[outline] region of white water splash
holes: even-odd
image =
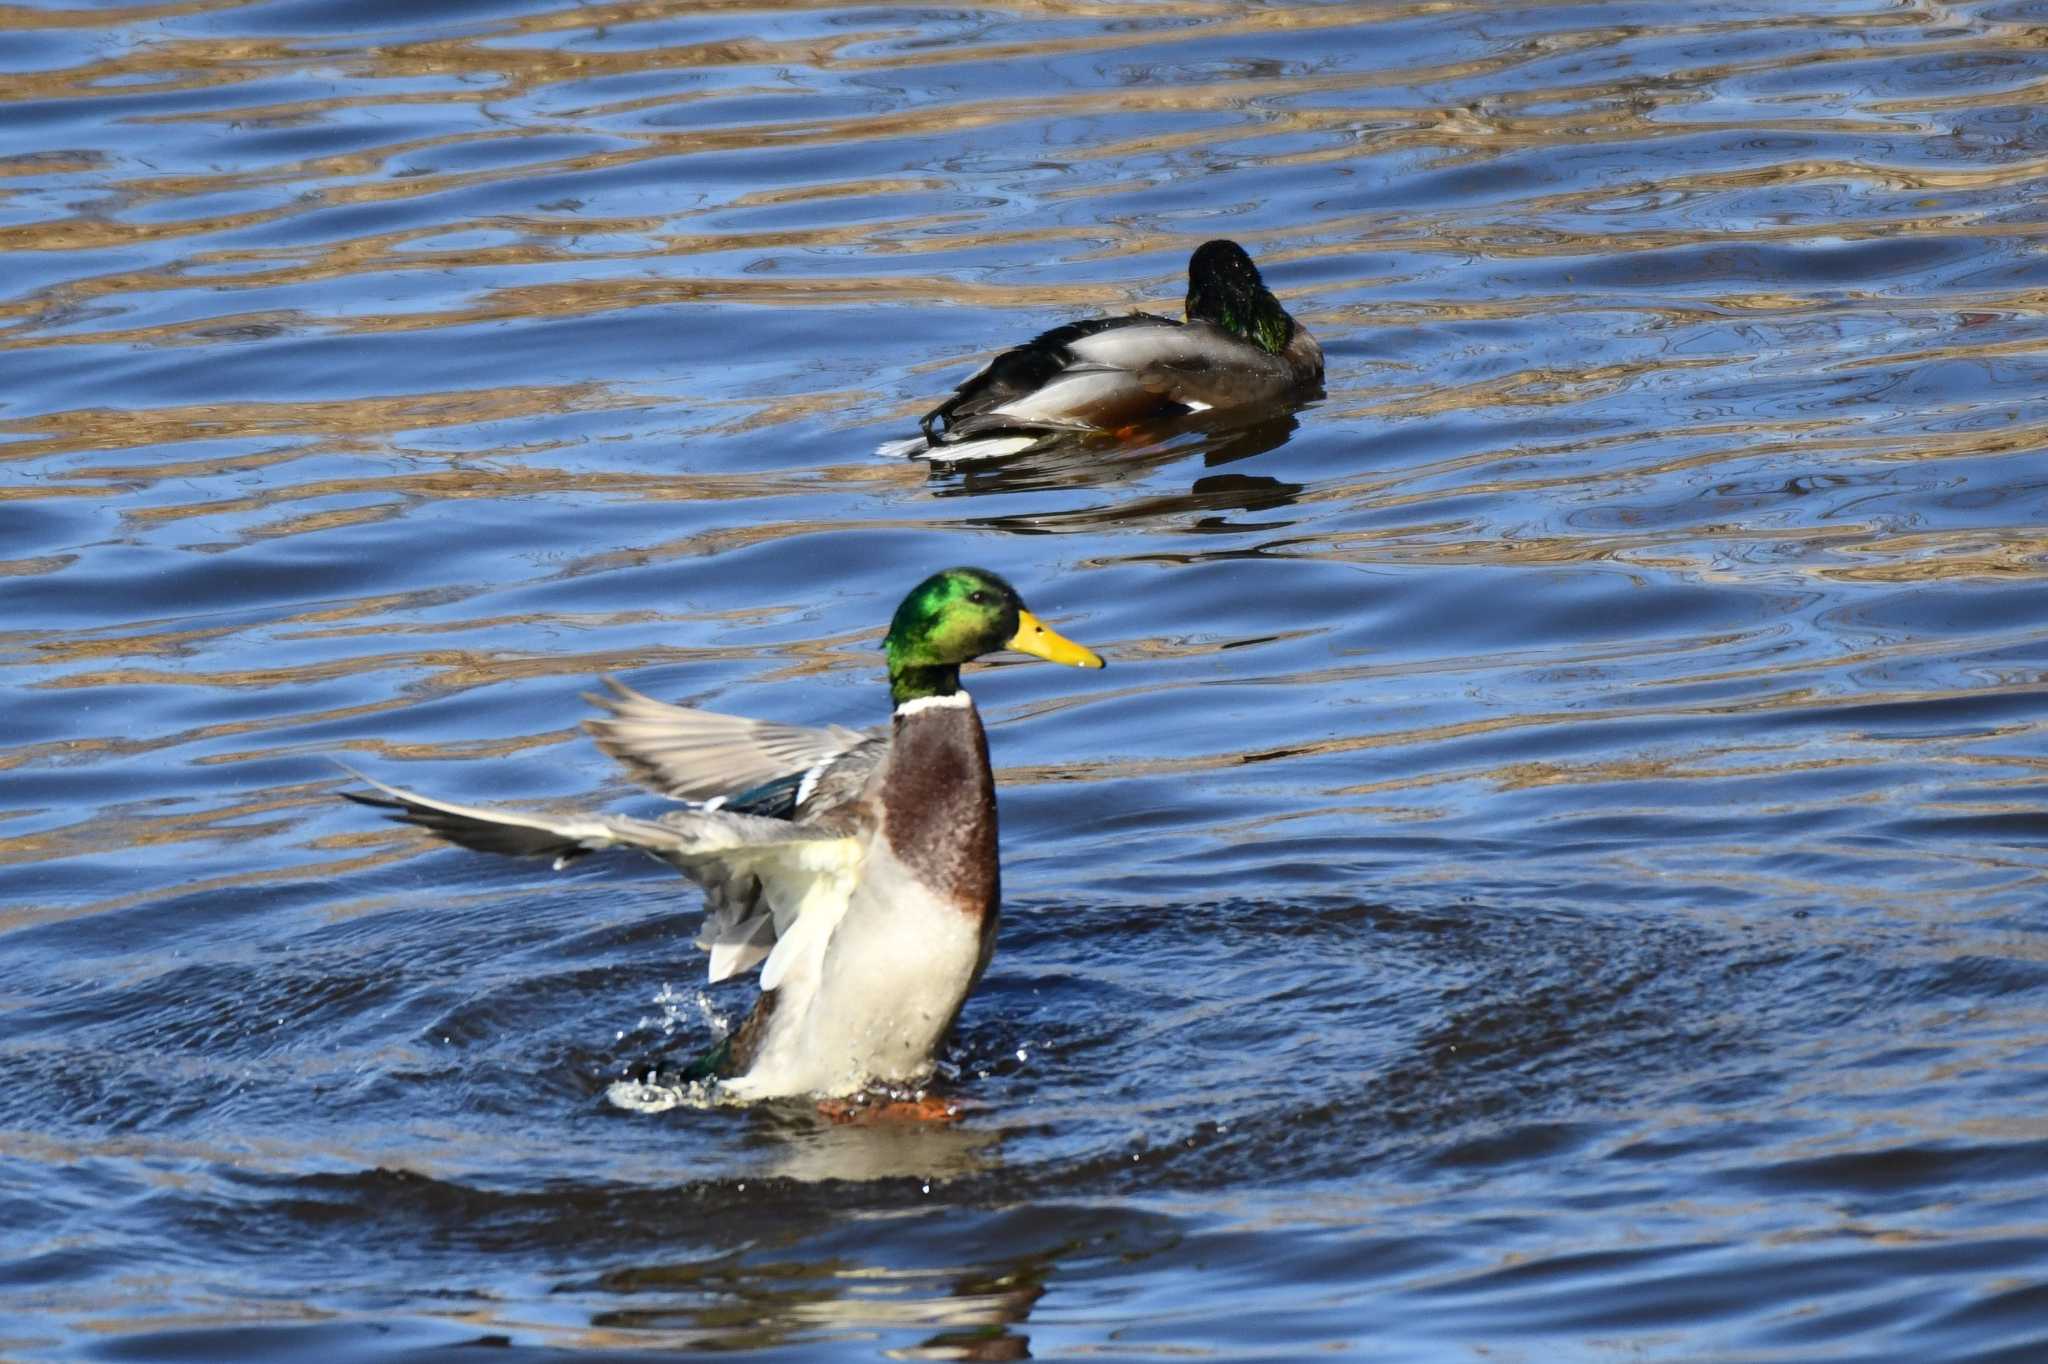
[[[718,1010],[708,993],[700,989],[688,992],[678,992],[672,985],[665,983],[652,1000],[662,1011],[657,1015],[643,1015],[633,1027],[636,1032],[657,1030],[664,1036],[673,1035],[679,1025],[689,1024],[693,1029],[701,1028],[711,1034],[708,1046],[730,1033],[730,1018]]]
[[[643,1078],[614,1081],[606,1090],[607,1101],[617,1108],[647,1114],[658,1113],[681,1107],[704,1109],[715,1107],[721,1101],[714,1085],[704,1081],[665,1083],[651,1071]]]
[[[651,1000],[661,1009],[658,1014],[643,1015],[630,1030],[635,1033],[657,1032],[665,1037],[674,1036],[680,1027],[691,1033],[707,1034],[704,1047],[714,1046],[730,1032],[730,1017],[720,1011],[705,990],[680,991],[666,982]],[[715,1081],[666,1081],[658,1072],[650,1071],[644,1077],[615,1080],[606,1090],[607,1100],[616,1107],[640,1113],[657,1113],[680,1107],[706,1109],[723,1102]],[[627,1032],[617,1034],[622,1041]]]

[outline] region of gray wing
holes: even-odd
[[[1078,365],[1068,373],[1078,376],[1086,365],[1122,374],[1158,401],[1170,402],[1194,411],[1234,407],[1283,397],[1297,386],[1297,376],[1287,362],[1202,320],[1180,325],[1121,328],[1081,338],[1068,347]]]
[[[447,841],[469,849],[507,856],[552,858],[557,868],[588,853],[629,848],[653,855],[696,879],[708,862],[752,863],[760,851],[840,839],[844,833],[724,810],[692,810],[673,813],[656,820],[597,814],[555,815],[469,806],[419,795],[346,769],[382,794],[341,793],[349,800],[384,811],[391,820],[421,827]]]
[[[830,811],[859,797],[888,751],[889,737],[885,731],[866,735],[859,744],[841,755],[806,770],[799,778],[786,817],[802,820]],[[756,813],[768,813],[766,806],[760,809],[742,802],[740,807]]]
[[[348,799],[384,812],[392,821],[414,825],[458,846],[501,855],[551,858],[556,870],[589,853],[624,848],[645,852],[675,867],[705,889],[708,916],[697,943],[711,954],[710,978],[714,983],[762,961],[808,906],[832,915],[842,910],[863,857],[861,840],[846,833],[729,811],[691,810],[650,821],[617,816],[580,814],[560,816],[468,806],[422,796],[351,772],[382,794],[341,793]]]
[[[838,726],[814,728],[771,723],[662,703],[607,677],[611,695],[588,694],[587,698],[610,714],[585,723],[600,749],[622,764],[639,784],[673,798],[696,801],[734,797],[788,780],[799,805],[828,808],[807,797],[822,789],[825,776],[856,774],[855,792],[886,746],[885,731],[858,731]],[[796,793],[807,777],[814,791]]]
[[[1077,357],[1073,348],[1077,341],[1104,335],[1155,330],[1179,330],[1179,324],[1168,318],[1141,313],[1118,317],[1087,319],[1050,330],[1020,346],[1000,353],[956,388],[954,395],[925,416],[919,424],[932,448],[998,433],[1051,434],[1114,427],[1156,412],[1161,401],[1112,365]]]

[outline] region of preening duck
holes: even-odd
[[[452,804],[373,782],[380,794],[347,796],[464,847],[497,854],[551,858],[557,868],[591,852],[633,848],[666,862],[704,888],[708,914],[697,944],[709,951],[712,982],[761,966],[760,994],[747,1020],[692,1071],[742,1100],[804,1095],[828,1098],[921,1079],[992,954],[1000,905],[996,804],[983,727],[958,675],[962,663],[1007,648],[1072,666],[1101,668],[1102,659],[1040,623],[1006,581],[983,569],[955,568],[932,575],[903,598],[884,641],[894,713],[889,725],[866,730],[788,726],[668,705],[611,682],[612,695],[592,698],[609,713],[586,727],[643,784],[694,806],[656,819],[527,813]]]
[[[883,444],[879,453],[954,462],[1019,453],[1077,435],[1110,434],[1148,420],[1210,410],[1286,406],[1316,395],[1323,379],[1324,359],[1318,344],[1265,286],[1256,266],[1237,243],[1218,239],[1199,246],[1190,258],[1184,322],[1149,313],[1089,319],[1058,327],[995,357],[920,421],[922,436]]]

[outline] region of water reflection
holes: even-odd
[[[1289,504],[1304,486],[1251,472],[1197,477],[1182,497],[1156,491],[1164,472],[1198,457],[1206,469],[1219,469],[1281,448],[1301,424],[1289,413],[1250,423],[1197,413],[1132,442],[1075,442],[1024,455],[957,465],[932,465],[932,491],[937,498],[967,498],[1137,484],[1144,492],[1123,502],[1055,512],[974,518],[964,523],[1025,532],[1112,526],[1166,530],[1177,528],[1263,528],[1214,520],[1188,520],[1183,512],[1275,510]]]
[[[880,1125],[821,1123],[811,1119],[776,1129],[774,1142],[762,1144],[766,1175],[810,1182],[829,1180],[862,1182],[886,1179],[953,1180],[999,1167],[1001,1132],[985,1124],[988,1116],[970,1114],[965,1124],[943,1125],[925,1123]]]
[[[602,1293],[624,1304],[593,1312],[588,1333],[577,1332],[577,1344],[635,1348],[760,1349],[816,1338],[819,1333],[863,1335],[879,1327],[932,1333],[889,1352],[895,1358],[1001,1361],[1031,1358],[1028,1334],[1019,1329],[1044,1291],[1044,1279],[1054,1266],[1045,1257],[1029,1256],[1014,1261],[954,1270],[908,1270],[854,1258],[815,1263],[688,1262],[634,1267],[609,1272],[581,1291]],[[876,1218],[867,1229],[876,1238],[890,1235],[889,1218]]]

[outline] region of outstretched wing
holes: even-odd
[[[705,888],[708,914],[697,944],[711,953],[710,979],[715,982],[747,969],[770,955],[778,941],[800,928],[806,941],[819,932],[828,936],[843,913],[863,859],[861,839],[782,820],[718,810],[685,810],[654,821],[584,814],[561,816],[482,808],[437,800],[362,777],[381,794],[343,793],[349,800],[384,811],[394,821],[415,825],[459,846],[500,855],[550,858],[557,869],[588,853],[622,848],[642,851],[669,863]]]
[[[610,695],[589,694],[586,698],[610,713],[585,723],[601,750],[620,762],[639,783],[666,796],[787,817],[829,807],[819,796],[851,787],[855,792],[887,747],[885,730],[858,731],[838,726],[814,728],[771,723],[659,702],[607,677]]]

